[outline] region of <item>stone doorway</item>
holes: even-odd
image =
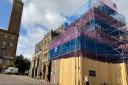
[[[43,70],[43,79],[45,79],[46,73],[46,65],[44,63]]]

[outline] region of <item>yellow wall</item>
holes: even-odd
[[[88,75],[89,74],[89,70],[93,70],[96,71],[96,77],[89,77],[89,79],[90,85],[100,85],[104,83],[107,83],[107,85],[127,85],[126,80],[125,64],[121,63],[123,64],[116,64],[106,63],[102,62],[89,59],[80,57],[78,59],[78,57],[76,58],[71,58],[61,59],[60,62],[60,76],[59,85],[83,85],[84,77]],[[76,69],[75,67],[76,65]]]
[[[59,79],[60,75],[59,77],[60,73],[60,60],[52,60],[51,63],[52,63],[51,66],[51,81],[53,84],[57,84],[59,81]]]

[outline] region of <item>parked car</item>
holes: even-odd
[[[7,67],[9,68],[5,70],[5,73],[8,74],[18,74],[18,68],[12,67]]]

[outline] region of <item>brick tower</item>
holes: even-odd
[[[10,18],[9,27],[8,25],[8,30],[0,29],[0,73],[2,69],[2,68],[7,66],[12,60],[14,60],[16,53],[18,40],[20,28],[21,21],[23,8],[23,2],[20,0],[13,0],[12,10]]]
[[[23,6],[22,0],[13,0],[13,4],[12,11],[10,19],[9,28],[8,26],[8,31],[10,32],[17,33],[15,34],[19,35],[19,33],[21,21],[22,14]]]

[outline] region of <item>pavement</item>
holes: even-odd
[[[1,74],[0,75],[0,85],[47,85],[47,84],[40,80],[33,79],[27,76],[11,75]]]

